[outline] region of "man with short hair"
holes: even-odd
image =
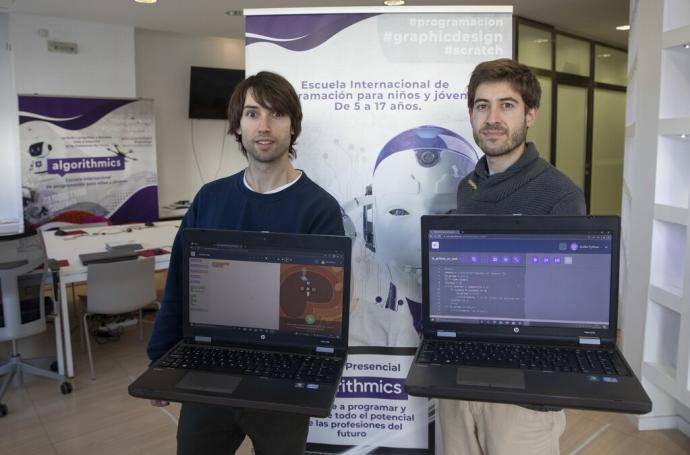
[[[533,143],[526,142],[528,128],[534,124],[538,112],[541,90],[538,80],[529,68],[510,59],[500,59],[479,64],[472,73],[468,88],[468,107],[475,141],[485,154],[478,162],[474,171],[464,178],[458,186],[457,213],[466,214],[584,215],[586,211],[583,193],[570,179],[540,157]],[[559,438],[565,427],[565,416],[562,410],[493,403],[440,400],[440,411],[445,453],[449,455],[496,455],[511,454],[550,455],[559,453]]]
[[[182,270],[181,231],[185,228],[198,228],[344,235],[340,206],[334,198],[292,165],[291,161],[296,155],[294,144],[301,131],[302,110],[298,96],[288,81],[275,73],[261,72],[246,79],[237,86],[229,102],[228,113],[230,128],[248,162],[246,169],[236,174],[204,185],[197,194],[182,223],[174,242],[162,306],[155,323],[148,347],[149,358],[154,362],[182,338]],[[309,417],[302,415],[188,403],[183,403],[177,432],[178,454],[233,454],[246,436],[251,437],[256,454],[296,455],[304,452],[308,430]],[[154,405],[163,406],[169,403],[153,401]]]

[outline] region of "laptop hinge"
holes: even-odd
[[[195,342],[210,343],[212,342],[212,338],[211,337],[199,336],[195,336],[194,339]]]
[[[317,346],[316,348],[316,352],[319,353],[327,353],[331,354],[334,353],[334,348],[330,347],[323,347]]]
[[[599,337],[579,337],[579,344],[582,345],[601,345],[601,342]]]
[[[455,332],[438,330],[437,333],[437,337],[455,338],[457,337],[457,333]]]

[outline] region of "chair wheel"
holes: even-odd
[[[50,365],[49,367],[51,371],[56,372],[58,371],[58,365],[57,361],[53,361]]]
[[[0,403],[0,417],[3,417],[7,415],[8,413],[8,408],[6,404],[4,404]]]
[[[63,382],[60,386],[61,393],[64,395],[69,394],[73,391],[73,387],[71,383],[69,382]]]

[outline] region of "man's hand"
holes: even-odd
[[[151,405],[155,407],[164,407],[169,405],[170,403],[170,402],[162,400],[150,400]]]

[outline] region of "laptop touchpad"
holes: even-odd
[[[202,372],[189,372],[176,385],[177,388],[201,391],[219,393],[229,394],[233,393],[243,378],[231,375]]]
[[[524,374],[520,371],[498,368],[462,367],[457,367],[456,383],[459,385],[465,385],[521,389],[525,388]]]

